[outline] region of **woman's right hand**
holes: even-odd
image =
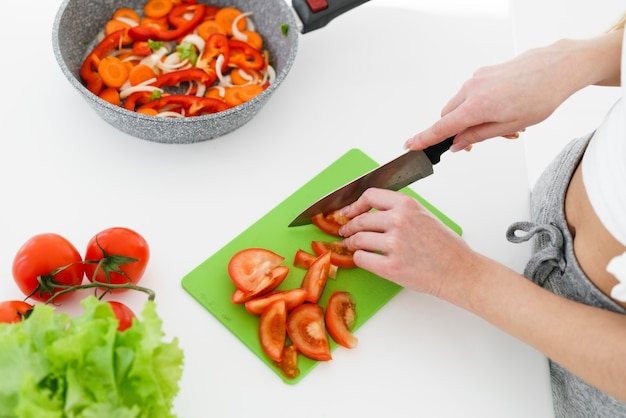
[[[517,133],[544,120],[564,101],[572,94],[587,85],[606,82],[607,78],[615,75],[615,65],[619,71],[619,62],[597,54],[607,54],[614,49],[622,33],[611,33],[594,39],[579,41],[563,40],[546,47],[530,50],[509,61],[477,70],[471,79],[465,82],[460,90],[443,108],[440,119],[432,126],[407,141],[405,147],[412,150],[421,150],[456,134],[451,151],[458,151],[483,140],[499,136],[516,137]]]

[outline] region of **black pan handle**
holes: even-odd
[[[331,20],[340,15],[368,1],[369,0],[292,0],[292,6],[303,25],[301,31],[303,34],[326,26]]]
[[[433,165],[438,163],[442,154],[448,150],[451,146],[456,135],[444,140],[436,144],[424,149],[423,151],[429,159]]]

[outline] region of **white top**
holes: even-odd
[[[582,161],[583,181],[592,206],[603,224],[612,235],[622,244],[626,246],[626,102],[626,83],[623,82],[621,99],[615,104],[595,133],[589,144]],[[626,42],[622,44],[622,80],[626,80]]]
[[[626,245],[626,97],[626,83],[622,82],[622,91],[621,98],[611,109],[591,140],[583,157],[582,166],[583,181],[592,206],[601,221],[606,228],[621,244]],[[606,268],[620,282],[612,289],[611,296],[617,300],[626,302],[626,252],[610,261]],[[626,80],[626,40],[622,43],[621,80]]]

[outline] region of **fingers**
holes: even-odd
[[[371,188],[367,190],[360,196],[358,200],[342,209],[341,214],[351,219],[356,217],[373,209],[380,210],[386,210],[392,207],[393,203],[397,198],[397,192],[388,190]]]

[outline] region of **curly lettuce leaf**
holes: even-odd
[[[29,319],[16,324],[0,324],[0,394],[0,416],[5,417],[112,417],[172,417],[172,405],[179,388],[178,383],[182,375],[183,355],[176,339],[168,343],[163,341],[162,324],[153,302],[146,302],[141,321],[135,320],[132,327],[123,332],[117,332],[117,322],[109,304],[89,296],[81,302],[85,312],[74,319],[46,305],[36,305]]]

